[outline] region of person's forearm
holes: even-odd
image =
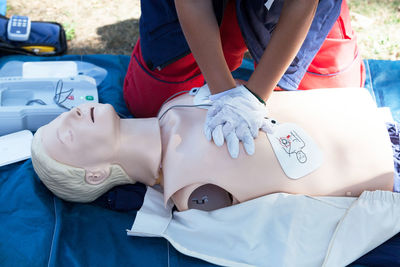
[[[285,0],[283,8],[279,20],[268,45],[257,67],[247,83],[248,88],[263,99],[267,100],[283,75],[295,57],[301,46],[308,32],[315,14],[316,9],[318,4],[318,0]]]
[[[218,93],[236,87],[235,82],[231,74],[228,66],[224,57],[221,42],[219,29],[217,21],[215,17],[211,0],[175,0],[176,10],[184,33],[189,46],[204,77],[208,84],[212,94]]]

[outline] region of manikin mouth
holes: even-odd
[[[94,122],[94,107],[91,107],[90,110],[90,114],[93,124]]]

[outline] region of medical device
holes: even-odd
[[[7,27],[7,37],[9,40],[16,41],[24,41],[28,40],[30,34],[31,26],[31,22],[30,18],[26,16],[22,16],[14,15],[9,19]]]
[[[72,77],[37,78],[11,77],[0,77],[0,135],[8,134],[25,129],[35,131],[40,127],[48,123],[62,113],[74,107],[87,102],[98,102],[98,95],[95,78],[84,75],[79,75]]]

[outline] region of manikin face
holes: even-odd
[[[92,104],[83,104],[69,111],[62,114],[50,123],[43,127],[42,141],[45,151],[54,159],[64,164],[89,170],[110,165],[114,154],[119,145],[119,126],[120,120],[113,107],[107,104],[90,103]]]

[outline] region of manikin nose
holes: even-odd
[[[79,108],[75,108],[75,110],[73,111],[77,117],[82,117],[82,115],[83,115],[81,110]]]

